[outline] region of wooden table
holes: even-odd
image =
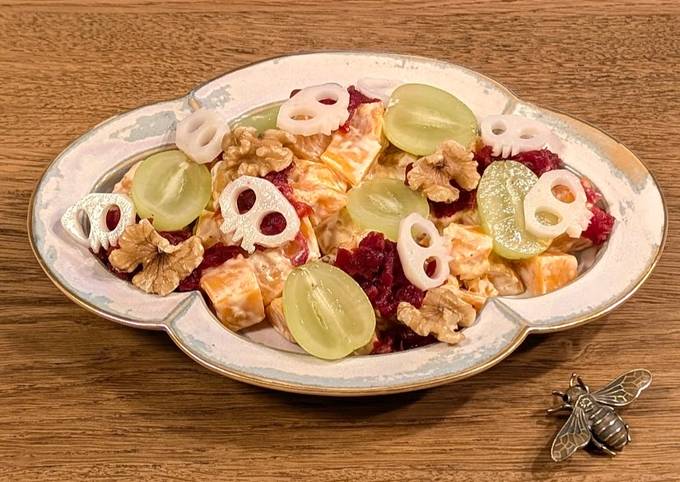
[[[525,480],[529,479],[666,480],[680,476],[680,349],[678,216],[680,212],[680,5],[677,1],[518,1],[501,3],[467,0],[455,2],[412,1],[387,5],[377,1],[317,2],[143,2],[25,1],[0,6],[0,391],[0,479],[146,478],[376,480]],[[574,114],[605,129],[635,151],[650,165],[665,191],[672,222],[665,253],[651,278],[632,299],[610,316],[566,333],[530,337],[517,352],[493,369],[465,381],[426,391],[389,397],[340,400],[278,393],[245,385],[211,373],[184,356],[164,334],[129,329],[96,317],[68,301],[47,279],[30,253],[25,226],[29,197],[42,170],[72,140],[105,118],[140,105],[180,96],[198,82],[257,59],[306,49],[380,49],[424,55],[459,63],[500,80],[524,98]],[[544,416],[544,409],[553,403],[549,390],[563,388],[572,371],[579,371],[593,386],[602,384],[620,372],[635,367],[648,367],[655,376],[653,385],[624,415],[632,427],[633,443],[615,460],[581,453],[560,466],[549,461],[549,445],[562,421]]]

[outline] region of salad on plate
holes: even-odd
[[[114,275],[153,295],[200,291],[222,325],[236,332],[269,323],[282,337],[316,357],[331,360],[351,356],[394,352],[438,342],[459,344],[488,299],[497,296],[539,296],[563,287],[590,267],[616,224],[599,192],[591,182],[565,166],[563,143],[549,126],[537,120],[515,115],[495,115],[479,118],[455,95],[430,85],[365,78],[346,88],[333,82],[294,90],[288,100],[251,111],[233,121],[199,105],[175,126],[175,147],[149,156],[133,165],[109,193],[90,193],[64,212],[61,224],[74,239],[90,249]]]

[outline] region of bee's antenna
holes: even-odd
[[[572,373],[569,383],[570,387],[574,387],[576,383],[578,376],[576,373]]]
[[[554,396],[558,396],[563,398],[565,395],[565,393],[561,391],[557,390],[553,390],[552,393]]]

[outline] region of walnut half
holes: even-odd
[[[477,171],[477,162],[473,158],[473,153],[452,139],[443,142],[433,154],[417,159],[413,164],[413,168],[407,173],[407,183],[412,189],[421,191],[431,201],[448,203],[456,201],[459,197],[459,189],[451,185],[451,180],[467,191],[475,189],[480,179],[480,175]]]
[[[138,224],[128,226],[119,241],[119,248],[110,253],[109,260],[114,268],[126,272],[132,272],[141,264],[143,269],[133,277],[132,283],[143,291],[164,296],[175,290],[182,279],[189,275],[202,262],[204,249],[199,238],[195,235],[177,245],[173,245],[156,231],[148,220],[144,219]]]
[[[426,293],[422,306],[418,308],[406,302],[399,303],[397,310],[397,319],[423,337],[433,333],[439,341],[451,344],[459,343],[464,337],[462,333],[458,331],[459,327],[468,327],[474,322],[476,315],[475,309],[461,298],[457,283],[453,284],[448,283]]]
[[[290,166],[294,158],[293,151],[288,146],[296,143],[296,137],[284,131],[273,129],[265,131],[260,137],[254,127],[236,127],[233,131],[225,135],[222,141],[223,154],[222,160],[215,164],[211,170],[212,178],[214,207],[217,207],[217,200],[222,191],[230,182],[243,175],[262,177],[271,172],[278,172]]]

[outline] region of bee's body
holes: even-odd
[[[611,407],[599,403],[589,394],[580,396],[575,405],[582,407],[585,412],[593,437],[604,446],[612,450],[621,451],[627,443],[629,439],[628,427],[623,420]]]
[[[547,413],[554,413],[565,409],[571,411],[571,415],[554,440],[551,450],[552,459],[559,462],[569,457],[577,450],[591,442],[598,449],[613,456],[631,441],[629,427],[615,411],[613,407],[621,407],[627,405],[637,398],[641,391],[647,388],[651,382],[651,375],[647,370],[639,369],[625,373],[603,388],[592,393],[580,377],[573,373],[567,392],[554,391],[553,393],[563,398],[563,405],[549,409]]]

